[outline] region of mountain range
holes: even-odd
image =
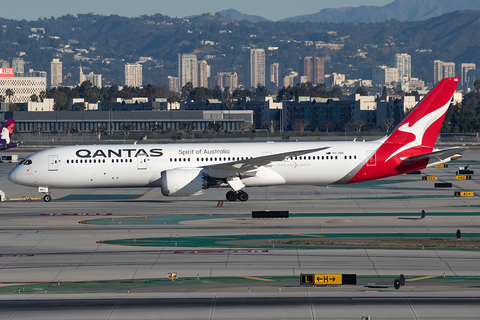
[[[439,16],[459,10],[480,10],[480,0],[396,0],[384,6],[366,6],[335,8],[327,8],[313,14],[304,15],[292,17],[280,20],[280,22],[322,22],[345,23],[372,23],[381,22],[393,19],[400,21],[420,21]],[[223,16],[229,19],[238,21],[245,20],[256,23],[269,20],[259,16],[243,14],[233,9],[219,11],[218,14]]]

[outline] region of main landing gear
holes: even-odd
[[[226,197],[227,200],[230,201],[234,201],[239,200],[243,202],[247,201],[249,198],[248,194],[245,192],[241,190],[237,191],[239,192],[231,191],[227,192]]]

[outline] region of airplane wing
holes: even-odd
[[[245,172],[268,164],[272,162],[285,160],[291,157],[296,157],[316,152],[330,148],[331,147],[321,147],[321,148],[298,150],[275,154],[268,155],[225,163],[204,166],[212,176],[220,178],[219,174],[224,178],[233,175],[238,175]]]
[[[439,162],[444,161],[449,158],[455,155],[460,154],[464,151],[468,149],[469,148],[463,147],[451,147],[453,148],[448,148],[442,149],[428,153],[423,154],[402,159],[404,161],[415,161],[427,159],[434,160],[431,162]]]

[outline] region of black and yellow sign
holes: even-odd
[[[439,165],[435,165],[435,168],[448,168],[448,164],[437,164]]]
[[[334,285],[351,284],[356,285],[356,274],[301,274],[300,279],[300,284],[302,285],[306,284],[317,285]]]
[[[436,176],[424,176],[423,175],[422,180],[435,181],[439,180],[438,179],[438,177]]]
[[[457,180],[471,180],[471,176],[469,175],[458,175],[454,178]]]
[[[474,196],[474,192],[470,191],[455,191],[454,195],[456,196],[454,197],[472,197]]]

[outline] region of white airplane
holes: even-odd
[[[347,184],[382,178],[419,170],[458,158],[465,148],[457,147],[435,150],[434,145],[460,78],[456,77],[442,80],[408,115],[395,129],[392,134],[379,140],[368,142],[351,141],[323,142],[236,143],[160,144],[126,145],[98,145],[70,146],[47,149],[31,155],[21,162],[9,173],[8,178],[11,182],[22,185],[38,187],[47,202],[51,200],[50,188],[160,187],[164,196],[195,196],[210,188],[224,187],[231,189],[225,194],[228,201],[248,201],[248,194],[242,189],[249,187],[284,185],[324,185]]]

